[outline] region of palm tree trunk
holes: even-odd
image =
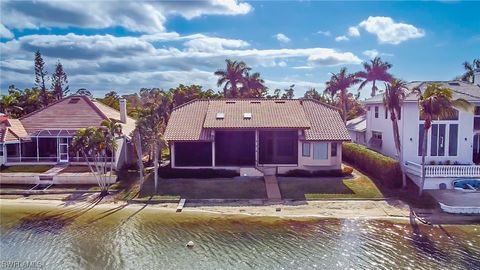
[[[143,154],[141,144],[141,139],[140,134],[137,130],[134,135],[135,145],[135,147],[137,155],[137,163],[139,172],[140,182],[140,188],[144,187],[143,186],[144,180],[143,169],[144,171],[142,155]]]
[[[394,111],[390,111],[391,119],[392,120],[394,139],[395,145],[399,159],[401,172],[402,174],[402,188],[405,188],[407,183],[406,182],[406,177],[405,175],[403,165],[404,167],[403,155],[401,149],[400,135],[398,125],[398,121],[397,119]]]
[[[371,97],[374,97],[376,94],[376,82],[374,79],[372,82],[372,88]]]
[[[159,146],[157,141],[155,141],[153,146],[154,150],[154,179],[155,189],[155,193],[157,193],[158,189],[158,172],[159,164],[158,166],[159,161],[158,159],[159,153],[158,146]]]
[[[428,129],[426,128],[424,128],[423,138],[422,149],[421,148],[422,153],[422,157],[421,170],[422,170],[421,177],[421,182],[419,192],[419,196],[421,196],[423,192],[423,190],[425,179],[426,169],[425,165],[425,161],[427,149],[427,141]],[[423,126],[427,126],[426,124]]]
[[[347,111],[347,100],[346,89],[341,91],[341,100],[343,109],[342,110],[343,120],[346,125]]]

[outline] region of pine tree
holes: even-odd
[[[55,100],[59,100],[63,98],[69,91],[68,80],[67,75],[64,70],[62,64],[58,61],[55,67],[55,71],[52,75],[52,88],[51,86],[53,96]]]
[[[40,102],[45,106],[49,104],[50,97],[49,92],[46,87],[45,84],[47,73],[45,69],[45,63],[43,59],[39,50],[38,49],[35,53],[34,66],[35,64],[35,80],[36,84],[40,89]]]

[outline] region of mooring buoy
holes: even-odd
[[[194,242],[193,241],[189,241],[186,245],[186,247],[191,248],[195,247],[194,246]]]

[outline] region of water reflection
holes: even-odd
[[[480,227],[434,227],[417,224],[397,224],[388,222],[357,219],[340,220],[334,219],[300,221],[270,218],[223,217],[213,216],[209,218],[186,214],[169,214],[150,209],[117,207],[113,209],[93,208],[89,205],[80,205],[74,208],[46,210],[33,212],[27,208],[10,210],[3,208],[0,214],[0,260],[39,260],[45,263],[48,269],[78,268],[83,269],[282,269],[406,269],[474,269],[480,267]],[[191,240],[195,242],[195,248],[187,249],[184,244]]]

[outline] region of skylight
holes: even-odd
[[[68,103],[70,104],[74,104],[79,102],[80,98],[71,98]]]
[[[218,112],[216,115],[216,119],[219,120],[223,120],[225,117],[225,113],[221,112]]]
[[[244,113],[243,115],[244,119],[247,119],[248,120],[252,118],[252,113]]]

